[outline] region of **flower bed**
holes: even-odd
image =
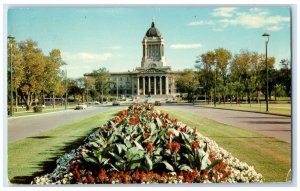
[[[198,133],[195,128],[191,128],[175,119],[170,118],[169,114],[154,110],[152,104],[132,104],[128,109],[123,111],[85,139],[83,145],[59,158],[57,161],[57,167],[53,172],[40,177],[35,177],[31,184],[63,184],[86,183],[96,184],[151,183],[212,183],[227,182],[231,183],[240,182],[262,182],[262,175],[257,173],[253,168],[235,158],[229,153],[217,145],[214,141],[207,138]]]

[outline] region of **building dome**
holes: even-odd
[[[146,33],[146,36],[149,37],[161,37],[161,35],[159,31],[155,26],[154,22],[152,22],[151,27],[151,29],[150,27]]]

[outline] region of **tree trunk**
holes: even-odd
[[[53,110],[55,107],[55,96],[53,92]]]
[[[101,90],[101,105],[103,102],[103,87]]]
[[[45,105],[45,95],[43,91],[42,95],[43,101],[43,105]]]
[[[26,111],[27,111],[31,110],[32,106],[31,103],[32,105],[32,95],[31,94],[33,93],[29,92],[25,93],[21,92],[21,96],[24,101],[24,102],[26,106]]]
[[[15,100],[16,112],[18,112],[18,96],[17,89],[15,89]]]

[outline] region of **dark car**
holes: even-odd
[[[159,101],[155,101],[154,105],[157,106],[161,106],[161,102]]]
[[[120,102],[116,101],[111,104],[114,106],[120,106]]]

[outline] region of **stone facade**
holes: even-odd
[[[177,92],[175,83],[176,77],[181,72],[172,71],[170,66],[167,67],[164,54],[164,39],[156,27],[154,22],[152,22],[151,27],[147,31],[144,37],[142,42],[143,54],[141,64],[141,66],[132,71],[124,72],[111,72],[111,80],[116,82],[116,85],[111,85],[110,90],[110,94],[114,96],[119,96],[123,95],[127,97],[128,96],[146,96],[150,95],[153,97],[170,97],[176,95]]]

